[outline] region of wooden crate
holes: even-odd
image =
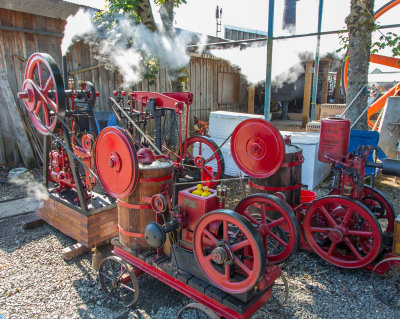
[[[306,126],[306,132],[318,132],[319,134],[321,127],[321,122],[319,121],[314,121],[312,122],[308,122]]]
[[[81,211],[79,207],[67,203],[59,199],[51,194],[48,200],[44,201],[42,206],[36,212],[39,217],[55,228],[87,247],[94,247],[95,245],[118,236],[118,216],[116,203],[92,210],[90,210],[86,213]]]
[[[337,115],[341,115],[346,108],[346,104],[321,104],[320,119],[332,117],[336,117]]]

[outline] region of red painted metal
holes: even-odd
[[[224,160],[221,152],[218,147],[210,138],[203,136],[195,136],[188,139],[183,146],[183,163],[188,164],[192,166],[196,166],[196,168],[187,168],[187,172],[198,173],[206,180],[210,180],[208,186],[213,189],[218,183],[211,180],[218,180],[223,177],[225,165],[224,164]],[[212,165],[213,169],[209,169]]]
[[[257,178],[265,178],[274,174],[280,167],[284,159],[285,148],[282,137],[274,125],[264,120],[258,119],[249,119],[240,123],[235,129],[231,138],[231,151],[234,161],[241,170],[250,176]]]
[[[278,187],[264,186],[256,184],[250,181],[248,181],[249,185],[254,188],[261,190],[270,191],[274,191],[278,192],[296,190],[294,189],[298,189],[302,186],[300,185],[294,185],[283,187]]]
[[[56,112],[62,115],[65,110],[65,94],[63,88],[63,84],[61,75],[55,62],[48,54],[42,53],[36,53],[31,55],[26,65],[25,74],[25,80],[23,84],[23,92],[18,93],[18,96],[23,99],[25,106],[29,112],[33,124],[41,135],[47,135],[55,129],[57,125],[57,119],[53,112]],[[54,93],[49,97],[49,91]],[[37,89],[41,90],[38,93]]]
[[[134,190],[137,184],[139,173],[138,162],[136,154],[136,150],[132,139],[129,134],[125,129],[118,127],[107,127],[101,131],[98,137],[95,148],[95,158],[97,171],[101,182],[103,186],[109,194],[116,198],[120,198],[130,195]]]
[[[359,268],[369,264],[380,254],[382,247],[382,231],[376,218],[366,206],[355,200],[341,196],[326,196],[312,203],[306,213],[303,222],[303,228],[306,239],[312,248],[320,257],[334,265],[344,268]]]
[[[81,141],[83,149],[88,152],[90,152],[92,149],[95,143],[93,136],[90,134],[84,134]]]
[[[321,127],[319,147],[318,156],[319,161],[324,162],[331,163],[337,161],[339,164],[343,161],[348,151],[349,140],[350,136],[350,126],[351,122],[349,119],[333,118],[326,118],[321,120]]]
[[[139,178],[138,182],[141,183],[145,183],[160,182],[169,180],[173,179],[174,175],[175,174],[169,174],[171,175],[161,176],[163,177],[146,178]]]
[[[131,232],[127,231],[120,227],[120,225],[118,225],[118,228],[119,232],[127,236],[135,238],[144,238],[145,236],[145,234],[143,233],[139,233]]]
[[[213,285],[228,293],[236,294],[245,293],[254,287],[263,276],[265,272],[266,260],[264,249],[261,238],[257,232],[245,218],[235,212],[227,210],[221,209],[209,213],[200,218],[196,225],[193,236],[193,250],[199,266],[205,275]],[[219,223],[218,232],[213,231],[216,220]],[[236,272],[236,277],[242,277],[234,279],[232,275],[232,271]],[[237,230],[240,230],[241,234],[237,238]]]
[[[156,160],[156,156],[154,152],[149,148],[143,148],[145,147],[138,149],[137,154],[138,162],[141,163],[149,164],[155,162]]]
[[[210,308],[220,316],[226,319],[249,319],[272,295],[272,289],[269,289],[250,306],[244,313],[240,314],[202,293],[187,285],[157,268],[147,263],[115,246],[114,247],[113,253],[127,261],[135,267],[140,269],[157,279],[168,285],[172,288],[182,293],[188,297]],[[271,276],[271,285],[275,278]]]
[[[360,195],[360,202],[367,206],[376,217],[378,220],[381,219],[387,220],[385,232],[394,232],[394,223],[395,215],[394,208],[392,204],[386,197],[382,192],[368,185],[364,185],[364,188]],[[328,195],[340,195],[340,190],[334,188]]]
[[[125,202],[120,199],[117,199],[117,204],[127,208],[136,209],[150,209],[153,207],[149,204],[134,204]]]
[[[291,207],[285,201],[273,195],[265,194],[253,194],[241,200],[234,210],[245,217],[256,226],[263,240],[264,247],[266,254],[267,261],[274,264],[280,263],[288,259],[298,248],[300,238],[300,229],[294,213]]]

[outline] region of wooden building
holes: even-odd
[[[0,165],[22,162],[21,149],[32,147],[37,163],[41,162],[41,137],[32,126],[22,101],[17,99],[17,94],[23,85],[26,61],[33,52],[44,52],[50,54],[55,60],[60,68],[62,59],[60,46],[67,17],[71,14],[76,13],[81,6],[60,0],[3,0],[0,4],[0,70],[5,76],[0,78],[9,89],[5,91],[0,89],[0,110],[2,114],[0,118]],[[236,68],[231,67],[227,62],[208,55],[201,55],[192,53],[188,67],[189,83],[186,89],[194,93],[194,101],[191,107],[190,118],[195,114],[203,121],[207,121],[211,111],[218,110],[224,110],[240,112],[247,112],[247,83]],[[97,99],[95,111],[109,111],[106,101],[113,91],[123,84],[121,75],[109,69],[96,59],[88,44],[77,42],[70,49],[67,55],[67,63],[68,69],[75,79],[92,82],[101,96]],[[170,82],[166,71],[161,69],[153,84],[146,80],[134,86],[136,90],[163,92],[170,91]],[[11,118],[22,123],[27,134],[24,138],[10,132],[23,133],[21,129],[14,129]]]

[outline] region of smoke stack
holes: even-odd
[[[66,90],[68,90],[68,77],[67,64],[66,55],[63,55],[62,58],[62,68],[63,72],[64,88]]]
[[[282,28],[287,30],[292,33],[294,33],[296,25],[296,2],[299,0],[285,0],[284,6],[283,21]]]

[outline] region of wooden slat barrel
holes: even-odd
[[[151,208],[150,200],[153,195],[158,194],[164,189],[168,189],[169,196],[172,196],[173,182],[173,163],[169,161],[157,161],[151,164],[139,164],[139,178],[137,186],[132,194],[117,201],[118,207],[118,217],[119,241],[122,246],[132,251],[145,250],[151,249],[144,237],[144,231],[149,222],[158,222],[163,224],[163,220],[157,220],[157,215]]]
[[[279,170],[273,175],[267,178],[261,179],[250,178],[249,182],[251,191],[251,193],[266,193],[273,194],[277,192],[282,192],[286,197],[286,201],[292,206],[298,205],[300,203],[301,185],[301,167],[303,159],[302,154],[302,150],[300,147],[286,143],[285,148],[285,158]]]

